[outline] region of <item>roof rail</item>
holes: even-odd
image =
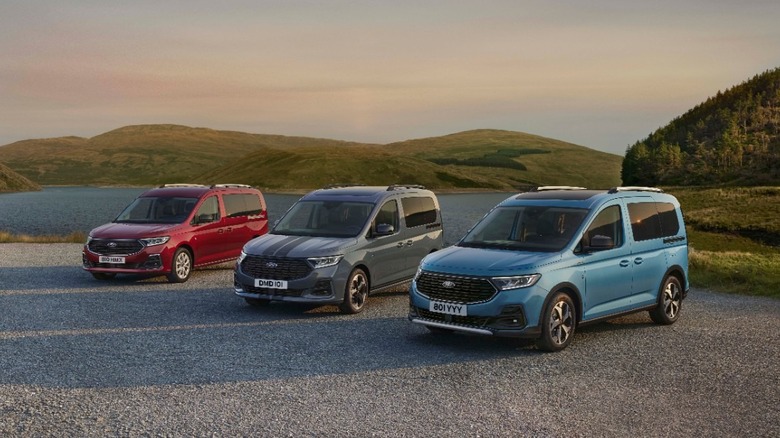
[[[251,185],[243,184],[215,184],[210,186],[212,187],[210,188],[252,188],[252,186]]]
[[[354,187],[361,187],[366,185],[364,184],[360,184],[340,183],[335,183],[333,184],[329,184],[325,186],[321,189],[324,189],[322,190],[339,188]]]
[[[207,186],[199,184],[179,183],[174,183],[172,184],[164,184],[159,186],[159,188],[183,188],[192,187],[203,188],[207,187]]]
[[[416,184],[393,184],[389,186],[388,185],[387,191],[392,191],[398,189],[405,189],[403,188],[412,189],[426,189],[426,187],[422,185]]]
[[[648,192],[663,193],[663,189],[653,187],[633,186],[624,186],[622,187],[614,187],[609,190],[608,193],[612,194],[620,192],[629,191],[641,191]]]
[[[586,190],[586,188],[584,187],[572,186],[540,186],[534,188],[529,191],[533,192],[548,191],[557,190]]]

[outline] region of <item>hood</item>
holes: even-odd
[[[460,275],[487,276],[506,276],[536,273],[542,265],[554,263],[561,260],[561,253],[547,253],[461,247],[452,246],[428,255],[421,263],[421,269],[429,271]]]
[[[169,235],[175,231],[181,224],[148,224],[126,223],[109,223],[100,226],[92,230],[90,234],[93,238],[114,239],[132,239],[154,237]]]
[[[357,242],[357,238],[352,237],[344,238],[300,236],[291,236],[270,234],[266,234],[250,241],[244,246],[244,252],[253,255],[260,255],[280,257],[303,258],[344,254],[347,248],[354,246]]]

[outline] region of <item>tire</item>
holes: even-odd
[[[542,316],[542,332],[541,337],[537,342],[537,347],[542,350],[552,352],[563,350],[572,342],[576,327],[576,310],[572,299],[566,294],[562,292],[558,292],[551,299]]]
[[[657,307],[649,312],[650,317],[655,323],[665,325],[673,324],[679,317],[682,301],[682,289],[680,281],[677,277],[670,275],[664,281],[660,289]]]
[[[191,253],[185,248],[178,248],[174,254],[172,261],[171,272],[167,276],[170,283],[181,283],[186,282],[192,273],[193,263],[193,259]]]
[[[369,285],[366,273],[361,268],[357,268],[352,271],[349,277],[345,287],[344,299],[342,303],[339,307],[342,312],[348,314],[355,314],[362,311],[368,298],[369,290]]]
[[[254,307],[265,307],[269,305],[271,300],[254,298],[244,297],[245,301],[250,305]]]
[[[114,273],[93,272],[92,275],[95,279],[103,281],[112,279],[117,275]]]

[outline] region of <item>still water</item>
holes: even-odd
[[[127,205],[145,189],[137,188],[50,187],[38,192],[31,192],[0,194],[0,231],[7,231],[16,234],[39,235],[64,235],[78,231],[86,233],[93,228],[114,219]],[[492,207],[512,194],[510,193],[480,193],[476,194],[444,194],[438,195],[441,207],[445,232],[444,236],[446,246],[455,243],[478,220]],[[269,217],[272,222],[277,220],[301,195],[265,194]]]

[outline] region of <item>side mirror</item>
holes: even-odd
[[[382,223],[383,224],[377,224],[376,226],[374,235],[377,236],[384,236],[393,234],[395,231],[394,227],[390,224],[386,224]]]
[[[197,215],[194,222],[196,225],[206,223],[212,222],[212,220],[213,216],[209,214],[199,214],[201,215]]]
[[[590,245],[585,248],[589,251],[598,251],[611,249],[615,247],[614,240],[610,237],[602,235],[594,235],[590,240]]]

